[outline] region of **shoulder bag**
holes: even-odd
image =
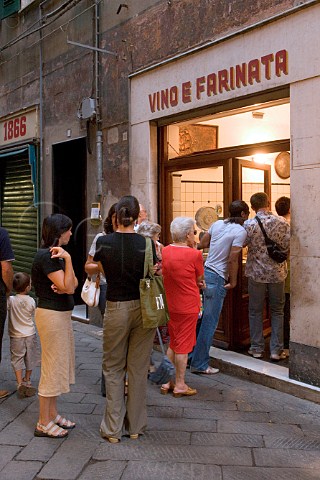
[[[169,320],[169,318],[166,298],[162,276],[153,274],[153,257],[151,239],[146,237],[146,245],[144,265],[144,278],[140,280],[140,294],[141,308],[143,323],[143,328],[156,328],[160,326],[166,325]]]
[[[257,221],[259,225],[264,236],[267,250],[268,254],[272,259],[278,263],[282,263],[287,260],[287,253],[283,252],[280,248],[278,244],[269,238],[263,226],[261,221],[257,215],[255,218]]]
[[[81,297],[86,304],[91,307],[95,307],[98,306],[99,302],[100,292],[100,274],[97,274],[96,279],[97,280],[94,280],[88,276],[83,286],[81,293]]]

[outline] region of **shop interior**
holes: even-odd
[[[275,214],[275,201],[282,196],[290,197],[290,106],[289,99],[282,99],[271,102],[253,105],[208,116],[172,124],[166,127],[165,150],[163,171],[164,185],[161,194],[170,214],[161,220],[166,224],[165,235],[168,236],[168,224],[175,216],[189,216],[195,219],[198,229],[198,235],[209,228],[212,222],[228,216],[228,206],[231,201],[240,198],[250,204],[250,197],[254,192],[265,191],[271,200],[271,210]],[[248,320],[248,305],[247,282],[244,273],[246,254],[244,249],[239,270],[238,286],[227,297],[214,340],[214,346],[237,351],[246,350],[250,340]],[[270,325],[267,303],[266,305],[264,323],[264,329],[266,338],[270,332]],[[250,217],[254,216],[254,212],[250,211]],[[171,241],[164,237],[162,241]]]

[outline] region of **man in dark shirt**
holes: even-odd
[[[2,346],[2,342],[4,330],[5,322],[7,314],[7,297],[10,293],[12,289],[13,275],[12,261],[14,260],[14,255],[12,250],[8,233],[5,229],[0,227],[0,263],[1,267],[0,272],[0,360],[1,362]],[[0,390],[0,399],[5,397],[10,393],[6,390]]]

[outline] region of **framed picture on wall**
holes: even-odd
[[[187,155],[191,154],[195,152],[199,152],[209,150],[213,150],[218,148],[218,126],[204,125],[192,125],[179,126],[179,155]]]

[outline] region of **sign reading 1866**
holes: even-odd
[[[37,111],[35,110],[24,112],[24,113],[20,115],[8,117],[0,121],[0,145],[5,145],[19,141],[33,138],[37,137]]]

